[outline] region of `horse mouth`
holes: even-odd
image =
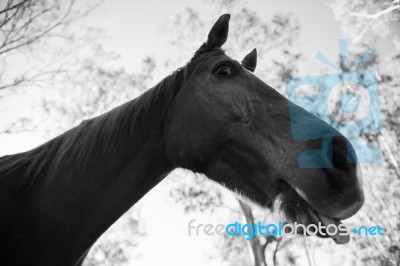
[[[308,204],[309,206],[304,213],[300,214],[297,220],[299,220],[302,224],[307,225],[313,224],[318,227],[317,236],[323,238],[332,238],[336,244],[345,244],[350,241],[350,237],[347,229],[340,219],[329,217],[321,214],[316,211]],[[301,234],[305,234],[301,229],[296,233]]]
[[[284,187],[284,191],[281,191],[281,208],[289,219],[294,222],[300,223],[307,228],[310,225],[315,225],[318,229],[315,234],[315,226],[312,230],[313,234],[310,234],[308,231],[304,232],[300,226],[296,233],[302,235],[315,235],[322,238],[332,238],[336,244],[345,244],[350,241],[350,237],[347,227],[342,223],[340,219],[324,215],[315,210],[310,203],[309,203],[290,186],[285,181]]]

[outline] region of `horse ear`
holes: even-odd
[[[229,22],[231,15],[229,14],[225,14],[220,16],[211,29],[208,35],[207,44],[208,45],[214,48],[220,48],[226,41],[228,36],[229,26]]]
[[[244,57],[241,63],[243,67],[244,67],[250,71],[253,72],[255,71],[257,63],[257,50],[254,48],[251,52]]]

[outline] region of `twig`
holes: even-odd
[[[7,7],[4,9],[0,11],[0,14],[7,12],[13,9],[17,8],[27,2],[31,0],[25,0],[21,2],[9,7]]]
[[[376,19],[397,9],[400,9],[400,5],[395,5],[390,7],[375,14],[363,14],[355,12],[351,12],[351,15],[359,17],[362,17],[371,19],[375,20]]]

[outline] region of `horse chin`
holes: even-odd
[[[295,222],[300,223],[306,226],[313,224],[318,227],[322,226],[321,232],[317,232],[316,236],[323,238],[332,238],[336,244],[344,244],[348,243],[350,239],[347,228],[341,223],[341,220],[323,215],[318,212],[308,203],[292,188],[288,185],[284,183],[284,187],[281,192],[279,196],[279,207],[283,212],[288,220],[291,222]],[[326,227],[330,225],[335,225],[338,230],[336,234],[331,235],[326,232]],[[304,235],[304,233],[301,229],[296,232],[298,234]],[[340,225],[341,230],[338,229]]]

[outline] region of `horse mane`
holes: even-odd
[[[219,48],[215,49],[211,48],[204,43],[196,52],[191,60],[184,66],[179,68],[156,85],[138,97],[109,111],[97,117],[83,121],[77,126],[69,130],[57,137],[32,150],[26,152],[8,156],[0,157],[0,180],[7,177],[14,178],[13,182],[18,182],[18,186],[23,186],[28,187],[32,186],[38,176],[45,175],[49,175],[53,176],[57,174],[57,169],[64,165],[79,165],[83,170],[90,160],[91,156],[94,152],[105,154],[120,141],[125,139],[132,134],[137,124],[138,119],[149,112],[152,106],[163,106],[160,108],[168,108],[168,103],[172,104],[173,99],[198,64],[206,60],[212,56],[224,54],[223,50]],[[15,176],[20,176],[19,180],[15,180]]]

